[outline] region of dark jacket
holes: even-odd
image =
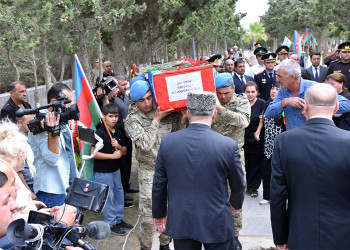
[[[15,104],[11,97],[10,97],[6,104],[5,104],[1,110],[1,112],[0,119],[2,120],[8,117],[12,122],[17,123],[15,115],[16,112],[20,107]],[[23,102],[23,105],[25,109],[31,109],[31,105],[29,103],[25,102]]]
[[[287,243],[290,249],[304,250],[323,249],[349,249],[348,240],[350,233],[350,155],[348,151],[350,147],[350,132],[337,128],[331,120],[324,118],[312,118],[301,127],[284,132],[276,137],[272,159],[271,192],[270,198],[271,218],[274,242],[279,245]],[[288,198],[288,209],[286,209],[286,202]]]
[[[212,131],[210,127],[204,124],[192,123],[188,128],[163,136],[156,162],[152,194],[152,213],[154,218],[163,218],[167,216],[166,232],[172,239],[190,239],[205,243],[221,243],[234,238],[234,221],[230,205],[239,210],[243,204],[245,185],[243,172],[240,162],[240,155],[236,141]],[[227,181],[228,179],[231,190],[231,196],[229,199]]]

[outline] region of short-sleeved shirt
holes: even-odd
[[[101,160],[95,159],[94,166],[94,172],[105,173],[111,173],[119,170],[123,163],[124,164],[125,164],[124,157],[122,157],[118,159],[113,159]],[[102,125],[97,129],[96,133],[103,141],[104,145],[103,147],[99,152],[107,154],[113,154],[115,150],[115,149],[111,144],[111,140],[107,132],[106,128]],[[125,146],[124,140],[121,132],[115,127],[114,129],[115,129],[114,133],[110,131],[113,138],[116,139],[121,146]],[[97,139],[96,142],[97,144]]]

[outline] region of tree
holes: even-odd
[[[254,44],[258,41],[267,41],[267,36],[264,29],[263,24],[258,22],[254,22],[254,23],[249,24],[249,30],[246,30],[246,32],[243,36],[243,39],[249,42],[252,42],[252,47],[254,47]]]

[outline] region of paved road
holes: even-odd
[[[249,194],[245,194],[245,199],[243,205],[243,227],[240,233],[240,241],[243,247],[243,250],[264,249],[269,249],[274,246],[272,238],[272,234],[270,220],[270,209],[269,205],[262,206],[258,204],[262,199],[262,189],[260,186],[259,192],[259,196],[256,198],[251,198]],[[154,236],[152,250],[158,250],[159,248],[158,234],[156,233]],[[172,243],[170,248],[174,249]]]

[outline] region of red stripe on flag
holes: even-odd
[[[80,119],[79,121],[83,123],[86,127],[90,128],[92,123],[92,117],[89,106],[89,103],[92,99],[91,95],[87,86],[83,77],[81,80],[83,83],[83,89],[81,92],[77,101],[77,104],[79,108],[80,114]]]

